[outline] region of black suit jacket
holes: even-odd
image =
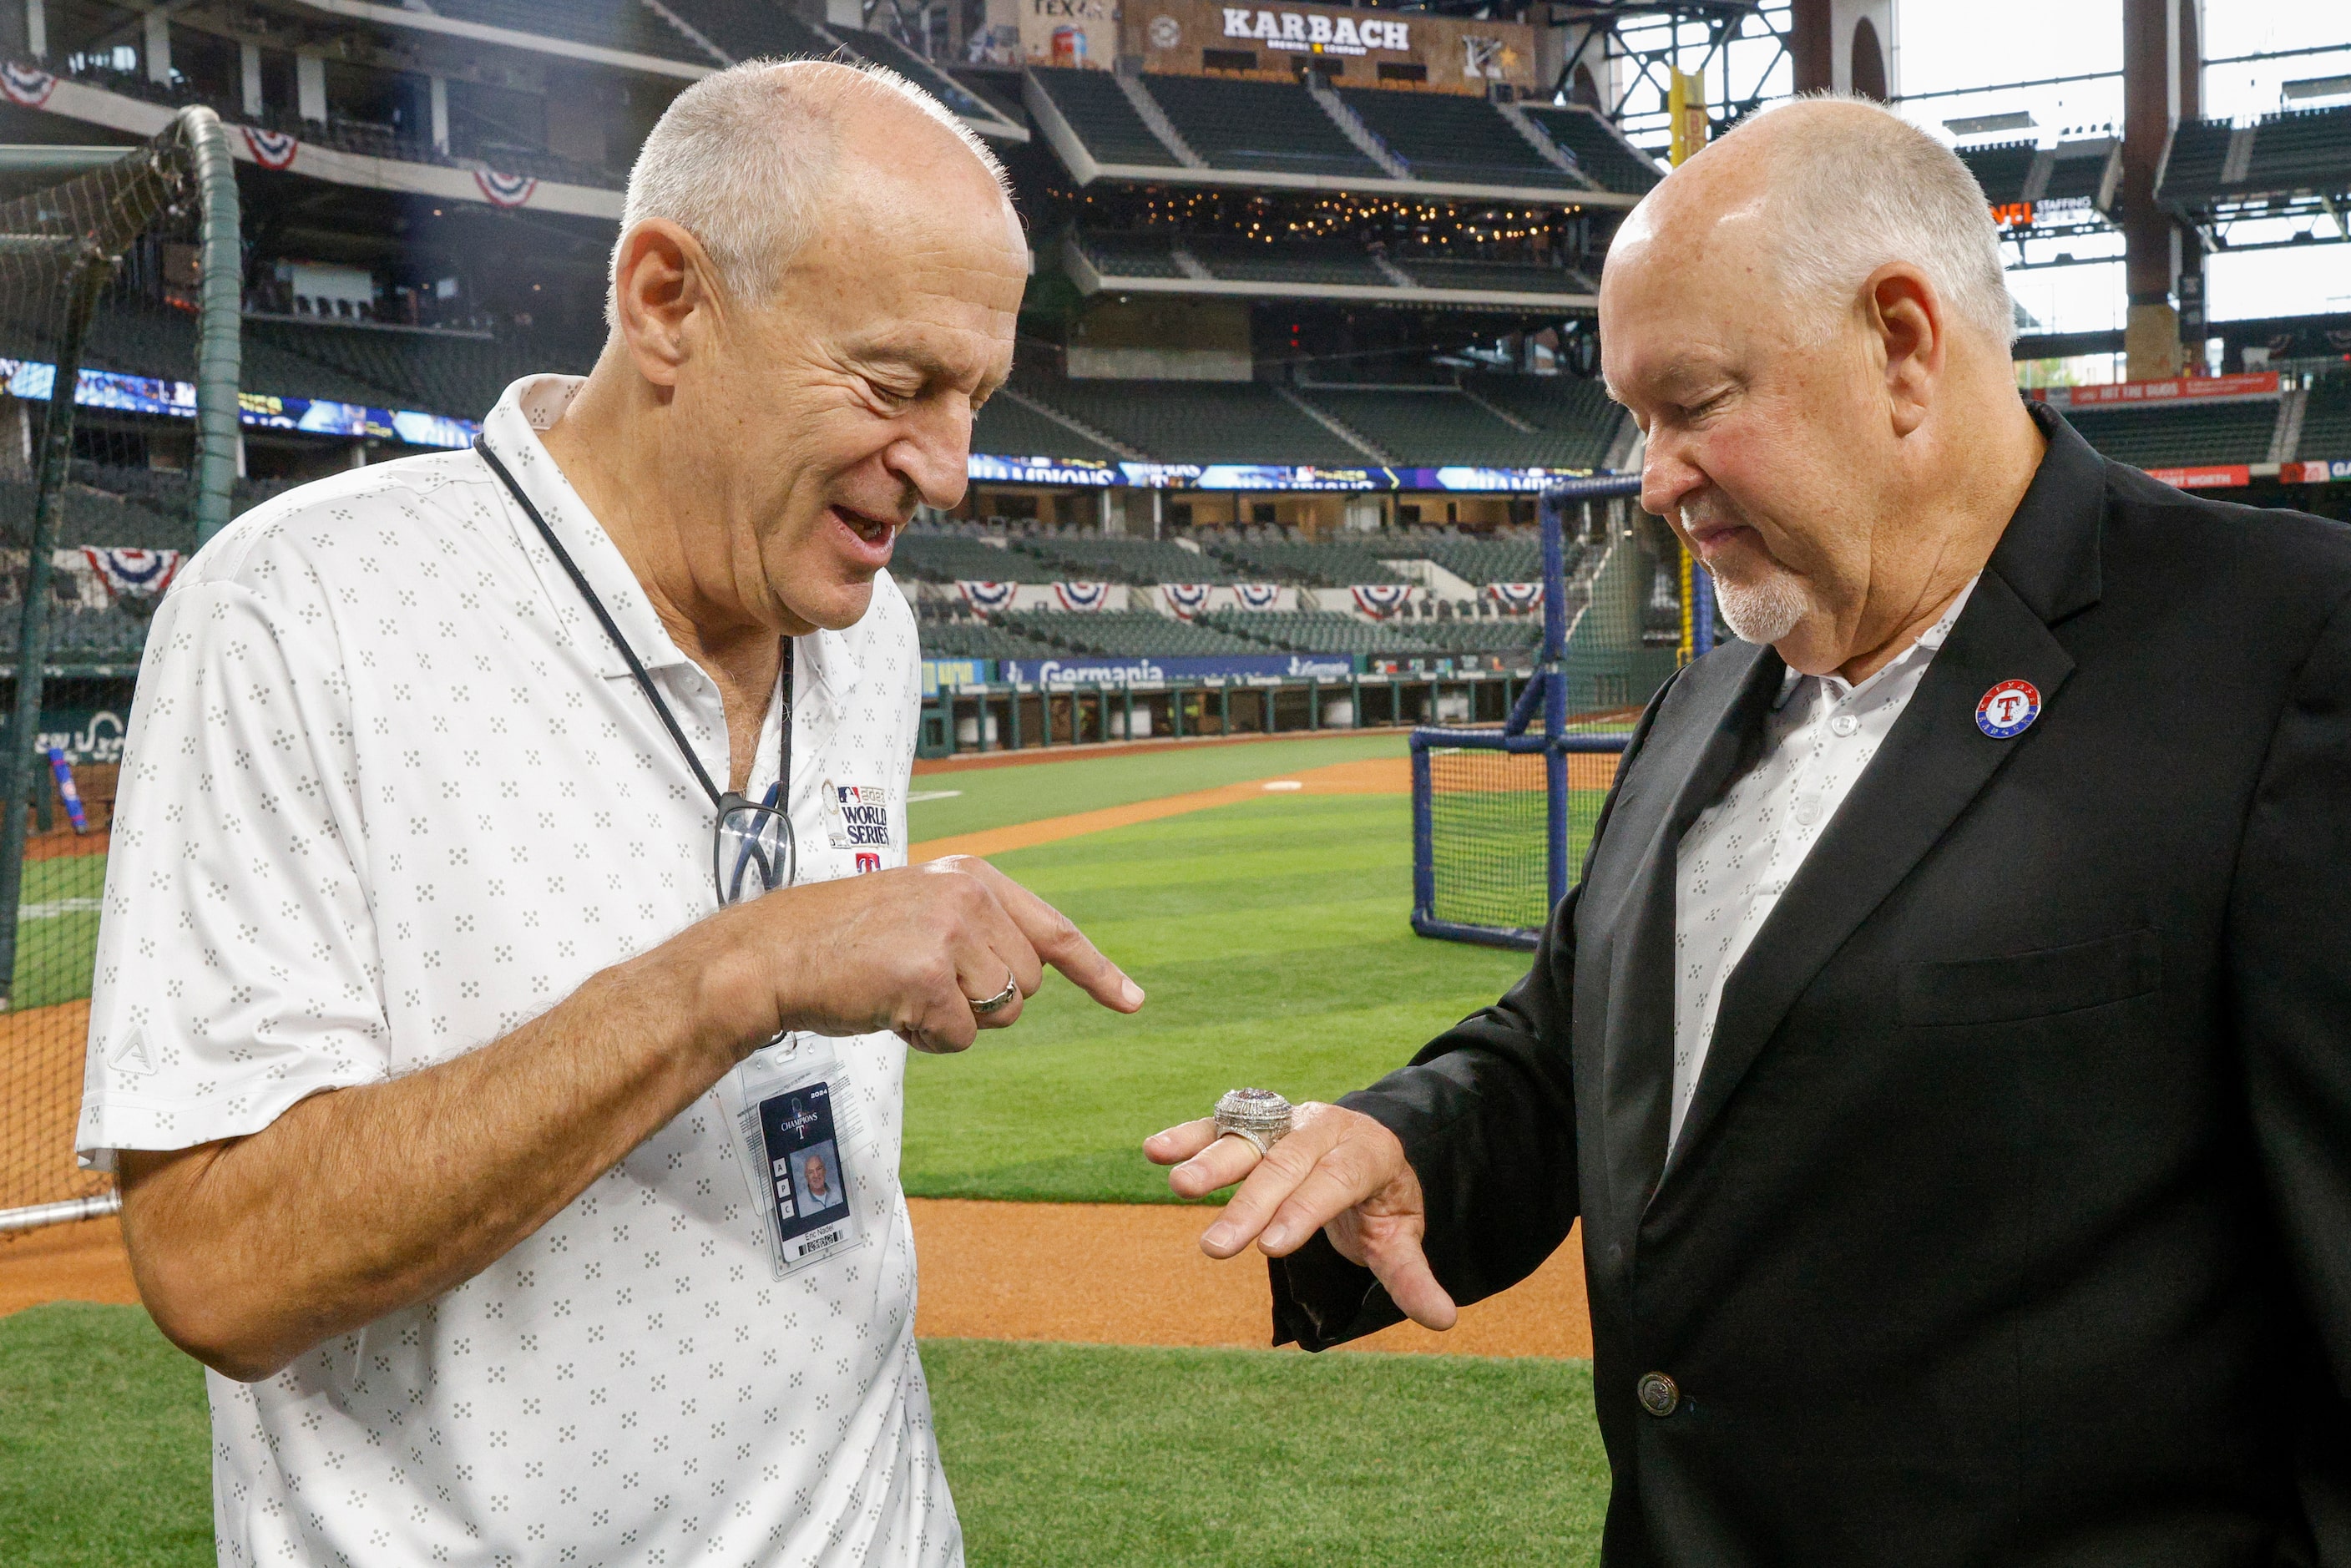
[[[1430,1261],[1458,1301],[1478,1301],[1531,1273],[1583,1218],[1598,1412],[1614,1482],[1603,1560],[1611,1566],[2351,1563],[2351,529],[2189,497],[2102,458],[2046,411],[2047,455],[1972,596],[1909,704],[1730,977],[1683,1134],[1667,1159],[1676,849],[1683,831],[1753,756],[1785,666],[1771,649],[1732,643],[1695,663],[1653,703],[1627,752],[1578,888],[1557,910],[1528,977],[1374,1088],[1346,1099],[1398,1133],[1428,1197]],[[1384,1292],[1320,1239],[1273,1270],[1277,1336],[1317,1349],[1397,1320]],[[2015,739],[1990,739],[1974,722],[1980,695],[2013,677],[2043,694],[2039,720]],[[1671,1414],[1647,1414],[1637,1390],[1653,1370],[1678,1385]]]

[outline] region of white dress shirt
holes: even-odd
[[[467,1052],[549,1009],[593,973],[653,946],[714,910],[711,803],[579,593],[481,456],[467,450],[400,460],[301,487],[246,514],[195,557],[157,610],[133,708],[101,919],[79,1147],[89,1163],[256,1133],[308,1094],[381,1082]],[[257,1385],[210,1376],[216,1533],[223,1564],[609,1565],[947,1568],[962,1556],[914,1338],[915,1260],[897,1173],[904,1043],[876,1033],[836,1041],[835,1103],[854,1103],[835,1156],[863,1242],[781,1280],[716,1095],[695,1102],[508,1253],[453,1291],[329,1340]],[[920,700],[915,624],[886,573],[856,627],[798,639],[791,806],[803,881],[904,862],[904,800]],[[728,778],[729,737],[716,685],[676,648],[622,557],[540,444],[579,382],[548,376],[514,384],[482,434],[540,509],[644,664],[713,778]],[[888,843],[858,854],[828,831],[827,785],[887,802]],[[780,706],[771,701],[749,772],[755,799],[776,776]]]
[[[1757,933],[1899,717],[1975,587],[1972,578],[1943,615],[1898,657],[1856,685],[1836,675],[1805,676],[1790,669],[1767,725],[1764,750],[1755,764],[1691,824],[1677,845],[1674,1061],[1669,1140],[1677,1138],[1705,1062],[1725,986]]]

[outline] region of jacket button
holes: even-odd
[[[1643,1408],[1652,1416],[1662,1418],[1668,1416],[1677,1408],[1680,1396],[1677,1385],[1671,1377],[1660,1372],[1650,1372],[1640,1378],[1637,1386],[1637,1397]]]

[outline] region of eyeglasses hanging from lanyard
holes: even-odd
[[[794,644],[789,637],[780,639],[783,709],[778,719],[780,735],[778,774],[763,801],[754,802],[737,791],[719,791],[640,660],[549,526],[496,454],[477,437],[474,448],[525,512],[618,652],[716,810],[712,851],[714,883],[720,906],[731,905],[792,884],[796,875],[796,847],[789,819],[794,685]]]

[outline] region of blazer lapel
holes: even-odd
[[[1729,672],[1712,704],[1691,716],[1684,745],[1697,751],[1665,811],[1656,818],[1627,887],[1611,954],[1603,1089],[1609,1188],[1620,1208],[1618,1235],[1631,1239],[1666,1163],[1671,1080],[1678,841],[1692,821],[1720,795],[1750,751],[1786,667],[1771,648],[1741,646],[1724,654],[1748,661],[1744,669]]]
[[[2102,590],[2101,541],[2107,464],[2045,403],[2030,410],[2048,444],[2041,464],[1963,612],[1883,747],[1865,770],[1728,981],[1692,1103],[1658,1186],[1661,1189],[1687,1163],[1798,997],[1857,926],[1899,884],[2018,747],[2033,744],[2034,731],[1997,741],[1977,728],[1974,708],[1989,687],[2012,677],[2030,681],[2042,695],[2044,725],[2074,664],[2050,628],[2096,601]]]
[[[1666,1178],[1687,1163],[1798,996],[1852,933],[1903,880],[2019,747],[2032,744],[2032,732],[2003,741],[1980,732],[1974,713],[1982,694],[2002,680],[2022,678],[2039,689],[2045,721],[2074,664],[2042,619],[2003,579],[1988,570],[1882,748],[1859,779],[1726,984],[1712,1039]]]

